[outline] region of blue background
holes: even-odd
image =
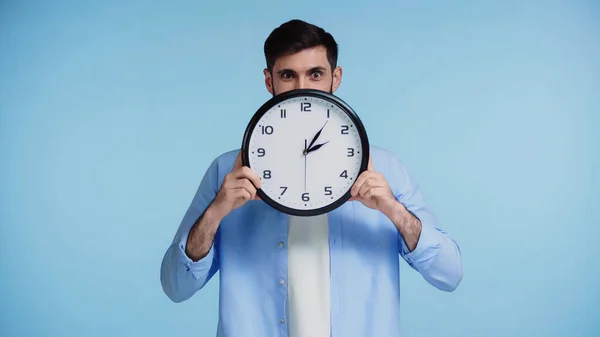
[[[436,291],[403,262],[401,281],[401,321],[403,336],[484,336],[571,337],[600,335],[599,181],[600,157],[600,5],[593,1],[463,1],[450,4],[444,1],[330,2],[303,1],[299,3],[238,1],[221,3],[194,1],[1,1],[0,6],[0,304],[0,336],[214,336],[217,320],[218,282],[213,282],[186,303],[172,304],[162,292],[159,280],[160,262],[208,164],[217,155],[240,145],[242,133],[253,112],[270,97],[263,84],[263,41],[275,26],[295,17],[323,26],[339,41],[344,77],[338,94],[361,115],[373,143],[392,149],[406,164],[446,229],[461,245],[464,262],[464,281],[454,293]]]

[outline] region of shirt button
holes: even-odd
[[[282,242],[279,242],[279,246],[282,247],[284,246],[284,242],[280,241]]]
[[[280,280],[280,285],[284,285],[284,283],[285,283],[283,279]]]
[[[283,318],[281,320],[280,318],[280,323],[283,324],[285,322]]]

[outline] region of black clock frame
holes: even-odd
[[[279,94],[273,97],[266,102],[258,109],[250,120],[244,134],[241,147],[242,161],[242,165],[250,167],[249,156],[250,141],[253,132],[262,116],[271,109],[282,102],[293,98],[309,96],[322,99],[339,108],[350,118],[356,127],[361,141],[362,151],[362,160],[358,175],[367,170],[369,157],[370,153],[369,142],[366,130],[362,122],[354,110],[344,101],[338,97],[330,93],[315,89],[296,89]],[[267,195],[263,190],[257,189],[258,196],[265,202],[273,208],[284,213],[296,216],[314,216],[324,214],[336,209],[348,200],[351,196],[350,189],[341,197],[332,203],[319,208],[308,210],[295,209],[281,204]]]

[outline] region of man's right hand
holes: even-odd
[[[226,216],[233,210],[240,207],[250,200],[261,200],[257,193],[257,189],[261,187],[261,181],[254,171],[248,167],[242,165],[241,154],[241,150],[231,171],[226,175],[222,184],[213,202],[216,212],[221,218]]]

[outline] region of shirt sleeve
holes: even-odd
[[[421,223],[421,231],[416,248],[410,252],[402,235],[398,232],[398,237],[401,256],[412,268],[420,273],[427,282],[441,290],[452,291],[457,288],[462,279],[462,261],[460,248],[456,241],[445,231],[440,227],[437,219],[425,201],[422,192],[416,183],[411,177],[402,162],[395,156],[391,154],[390,167],[390,186],[397,200],[403,204]]]
[[[214,241],[207,255],[198,261],[191,260],[185,252],[186,244],[189,232],[194,223],[203,213],[214,198],[218,190],[218,162],[216,158],[207,170],[188,209],[183,218],[172,242],[164,255],[161,266],[160,277],[163,290],[170,299],[175,302],[182,302],[193,296],[198,290],[202,289],[218,270],[218,250],[219,230],[217,230]]]

